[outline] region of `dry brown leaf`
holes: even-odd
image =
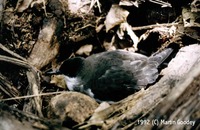
[[[200,12],[200,0],[193,0],[193,1],[190,5],[192,13],[193,12]]]
[[[89,56],[92,50],[93,46],[94,45],[88,44],[86,45],[84,45],[79,48],[79,50],[77,50],[75,54],[80,55],[84,55]]]
[[[198,12],[191,12],[191,9],[189,8],[183,8],[182,11],[183,21],[184,23],[184,27],[200,27],[200,23],[197,23],[200,21],[197,19],[200,19],[200,13]]]
[[[66,89],[67,88],[65,80],[63,75],[55,75],[51,76],[51,80],[50,83],[55,85],[61,88]]]
[[[22,4],[20,4],[21,2],[22,1],[18,1],[18,4],[19,6],[16,7],[17,12],[22,12],[28,8],[33,1],[34,0],[23,0]]]
[[[121,0],[119,3],[119,5],[124,6],[132,6],[139,7],[139,3],[140,5],[139,1],[135,0],[137,1],[125,0]]]
[[[127,16],[129,15],[129,12],[126,10],[122,8],[118,5],[114,5],[116,4],[112,5],[112,6],[107,15],[104,23],[106,28],[106,32],[107,32],[114,27],[118,25],[119,25],[127,20]]]
[[[90,7],[90,3],[92,2],[85,0],[70,0],[64,1],[66,0],[60,0],[65,3],[67,2],[68,7],[70,12],[75,14],[79,13],[83,14],[81,13],[87,14],[89,9],[90,10],[91,10]]]
[[[169,27],[156,27],[152,29],[147,31],[143,34],[141,35],[139,41],[144,40],[145,40],[153,33],[158,32],[160,35],[160,39],[164,38],[169,39],[173,37],[176,33],[177,28],[175,27],[177,26],[173,26]]]
[[[135,45],[133,45],[136,51],[138,49],[137,46],[139,42],[139,39],[133,31],[131,26],[126,22],[122,23],[121,23],[119,28],[117,32],[117,34],[120,39],[124,39],[125,35],[126,34],[123,32],[127,32],[127,33],[130,37],[134,44]]]

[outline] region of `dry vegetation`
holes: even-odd
[[[1,0],[0,3],[0,108],[0,130],[45,129],[106,129],[186,129],[200,129],[200,96],[200,44],[200,28],[200,0],[161,0],[20,0],[16,1],[12,0]],[[81,56],[85,57],[98,52],[120,49],[137,52],[148,56],[160,51],[168,47],[174,48],[174,52],[167,60],[168,66],[161,66],[160,78],[156,83],[151,85],[146,89],[138,92],[120,101],[113,104],[104,103],[100,104],[93,99],[80,93],[68,91],[61,75],[57,76],[48,76],[44,73],[51,69],[56,69],[66,59],[76,56]]]

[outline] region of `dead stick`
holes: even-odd
[[[163,24],[156,24],[144,26],[134,27],[132,27],[132,30],[136,30],[134,31],[139,30],[144,30],[147,29],[145,30],[150,29],[157,27],[168,26],[175,26],[179,24],[177,23],[165,23]]]
[[[28,98],[33,98],[39,96],[46,96],[58,94],[64,93],[67,91],[58,91],[60,92],[55,92],[43,93],[35,95],[34,95],[20,96],[11,98],[1,99],[0,98],[0,102],[5,101],[16,100]]]
[[[29,63],[18,59],[6,56],[0,55],[0,61],[8,62],[14,64],[25,68],[29,69],[33,68],[29,65],[31,64],[27,64]]]
[[[1,44],[0,43],[0,48],[4,51],[15,57],[24,61],[26,61],[26,59],[17,54],[12,51],[8,49],[4,46]]]

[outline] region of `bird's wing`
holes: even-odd
[[[104,84],[108,84],[104,87],[109,87],[115,89],[128,89],[126,90],[133,89],[138,90],[150,83],[154,83],[158,76],[158,71],[156,67],[156,63],[153,61],[133,60],[135,61],[125,60],[121,66],[113,66],[108,69],[97,79],[96,80],[96,84],[99,85]],[[114,87],[117,86],[119,87]]]
[[[132,74],[130,72],[123,70],[123,68],[113,66],[109,69],[101,76],[97,79],[94,79],[92,83],[93,84],[91,89],[95,96],[95,98],[102,100],[106,100],[108,99],[111,101],[115,101],[120,100],[133,93],[141,89],[136,86],[136,82],[134,78],[132,78]],[[87,84],[87,86],[90,86],[90,84]]]
[[[91,59],[95,60],[94,59],[102,61],[100,60],[103,59],[103,61],[108,61],[108,59],[113,62],[114,61],[119,61],[116,59],[125,60],[131,60],[131,61],[143,59],[147,59],[148,58],[144,55],[138,53],[130,52],[123,50],[122,50],[118,49],[120,50],[109,51],[96,54],[93,55],[85,59],[87,60],[91,60]],[[113,60],[110,60],[111,59]]]
[[[157,79],[158,75],[157,67],[155,61],[150,61],[146,56],[134,53],[128,53],[124,51],[114,51],[113,53],[109,52],[103,53],[106,55],[101,55],[101,57],[96,56],[96,57],[91,58],[96,60],[96,65],[95,66],[96,68],[93,76],[90,76],[93,78],[83,87],[88,88],[86,87],[90,86],[92,91],[96,97],[96,98],[103,99],[107,99],[114,100],[121,99],[147,86],[147,84],[152,83]]]
[[[95,98],[98,98],[102,100],[107,99],[113,100],[113,101],[122,99],[129,95],[134,93],[138,91],[142,88],[146,87],[146,85],[150,82],[148,81],[153,81],[155,76],[152,77],[152,75],[158,75],[157,73],[157,69],[153,69],[147,64],[143,61],[138,60],[133,62],[127,61],[123,61],[125,65],[119,66],[113,66],[106,70],[98,79],[94,79],[88,84],[85,86],[92,86],[92,88],[91,89],[95,96]],[[128,64],[124,62],[128,62],[129,66]],[[91,83],[92,85],[89,84]]]
[[[166,48],[166,49],[158,53],[153,54],[150,58],[149,56],[149,60],[152,61],[153,61],[157,62],[157,66],[158,66],[164,62],[162,61],[165,61],[173,51],[173,49],[171,48]]]
[[[92,77],[98,77],[98,79],[92,79],[93,83],[92,84],[96,83],[96,86],[101,86],[99,87],[95,87],[103,90],[104,85],[102,89],[102,84],[108,84],[104,87],[109,88],[117,89],[121,90],[122,89],[133,89],[137,90],[147,85],[148,84],[155,82],[158,76],[158,72],[157,68],[158,64],[157,61],[153,60],[152,59],[140,54],[125,51],[121,50],[116,50],[118,51],[112,51],[104,52],[99,55],[95,55],[91,57],[94,61],[95,58],[97,64],[95,70],[96,70],[95,74],[96,75]],[[113,88],[114,86],[119,86],[114,88]],[[103,67],[106,66],[107,68]],[[86,59],[89,60],[89,58]]]

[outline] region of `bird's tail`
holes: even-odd
[[[156,53],[149,57],[149,60],[152,61],[156,61],[158,64],[158,66],[164,62],[169,56],[173,51],[173,49],[172,48],[168,48],[160,52]]]

